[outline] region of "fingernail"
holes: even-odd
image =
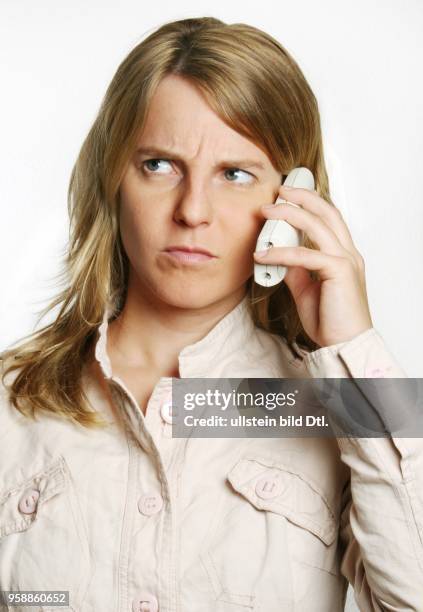
[[[293,188],[288,186],[282,185],[283,189],[288,190],[292,190]]]
[[[264,250],[254,252],[254,256],[255,255],[259,257],[261,257],[267,254],[268,253],[268,249]]]
[[[265,204],[267,205],[263,205],[262,208],[267,209],[274,208],[275,206],[275,204]]]

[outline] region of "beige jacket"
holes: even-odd
[[[154,388],[144,416],[124,383],[113,374],[105,346],[109,311],[105,312],[95,349],[97,364],[86,368],[84,383],[92,405],[107,417],[111,425],[102,432],[75,426],[58,418],[43,416],[33,423],[11,407],[3,390],[0,408],[0,590],[69,590],[70,607],[10,607],[10,610],[71,610],[75,612],[335,612],[343,610],[348,582],[352,584],[361,611],[423,611],[423,444],[421,439],[283,438],[217,439],[173,438],[168,404],[171,378],[161,378]],[[370,329],[350,341],[305,354],[304,362],[292,358],[284,340],[254,326],[246,297],[201,340],[183,349],[179,355],[180,375],[186,377],[268,378],[405,376],[375,329]]]

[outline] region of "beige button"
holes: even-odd
[[[141,496],[138,501],[138,508],[141,513],[145,515],[152,515],[158,513],[162,508],[163,504],[163,500],[162,496],[158,493],[149,493]]]
[[[27,489],[21,498],[19,502],[18,507],[21,512],[25,514],[31,514],[35,511],[40,494],[38,490],[34,489]]]
[[[152,594],[148,592],[142,592],[132,601],[132,612],[158,612],[159,608],[157,598]]]
[[[262,478],[257,481],[255,488],[256,494],[261,498],[265,499],[272,498],[277,496],[281,493],[283,488],[281,479],[276,477],[271,476],[267,476]]]
[[[172,403],[170,400],[163,403],[160,410],[161,416],[164,421],[169,424],[172,424],[175,417],[177,408]]]

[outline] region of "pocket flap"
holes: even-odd
[[[283,515],[291,522],[310,531],[328,546],[336,539],[339,523],[322,491],[304,474],[296,471],[292,465],[286,466],[277,461],[263,460],[256,458],[241,458],[227,474],[227,479],[235,490],[242,495],[257,509],[270,511]]]
[[[66,475],[64,461],[62,457],[60,457],[50,464],[44,469],[34,474],[29,478],[21,481],[17,481],[13,487],[0,492],[0,538],[11,533],[22,531],[26,530],[36,519],[40,506],[49,499],[65,489],[66,485]]]

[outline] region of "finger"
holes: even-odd
[[[288,287],[295,302],[298,308],[300,308],[302,314],[306,319],[313,330],[317,329],[318,325],[318,310],[315,305],[320,303],[320,294],[321,282],[315,281],[310,278],[310,274],[306,269],[299,266],[290,266],[284,277],[284,282]]]
[[[345,273],[352,272],[353,266],[351,259],[345,257],[330,255],[321,251],[300,246],[301,247],[271,247],[262,255],[254,254],[255,260],[261,264],[282,265],[287,267],[292,266],[300,266],[310,270],[317,271],[321,280],[326,280],[339,277],[340,269]]]
[[[294,227],[305,232],[318,247],[322,251],[330,255],[343,256],[348,256],[353,257],[346,250],[340,242],[337,235],[334,232],[321,218],[308,210],[287,204],[283,204],[278,206],[263,207],[263,213],[266,218],[284,220]]]
[[[298,266],[290,266],[287,271],[284,277],[284,281],[289,288],[293,297],[296,302],[298,302],[300,298],[306,294],[310,286],[315,284],[317,281],[312,280],[310,276],[309,271],[305,268]]]
[[[340,243],[348,250],[354,253],[356,249],[349,229],[345,222],[339,209],[322,198],[317,192],[301,188],[287,188],[282,185],[279,191],[282,197],[290,202],[300,205],[305,209],[320,217],[334,232],[337,236]]]

